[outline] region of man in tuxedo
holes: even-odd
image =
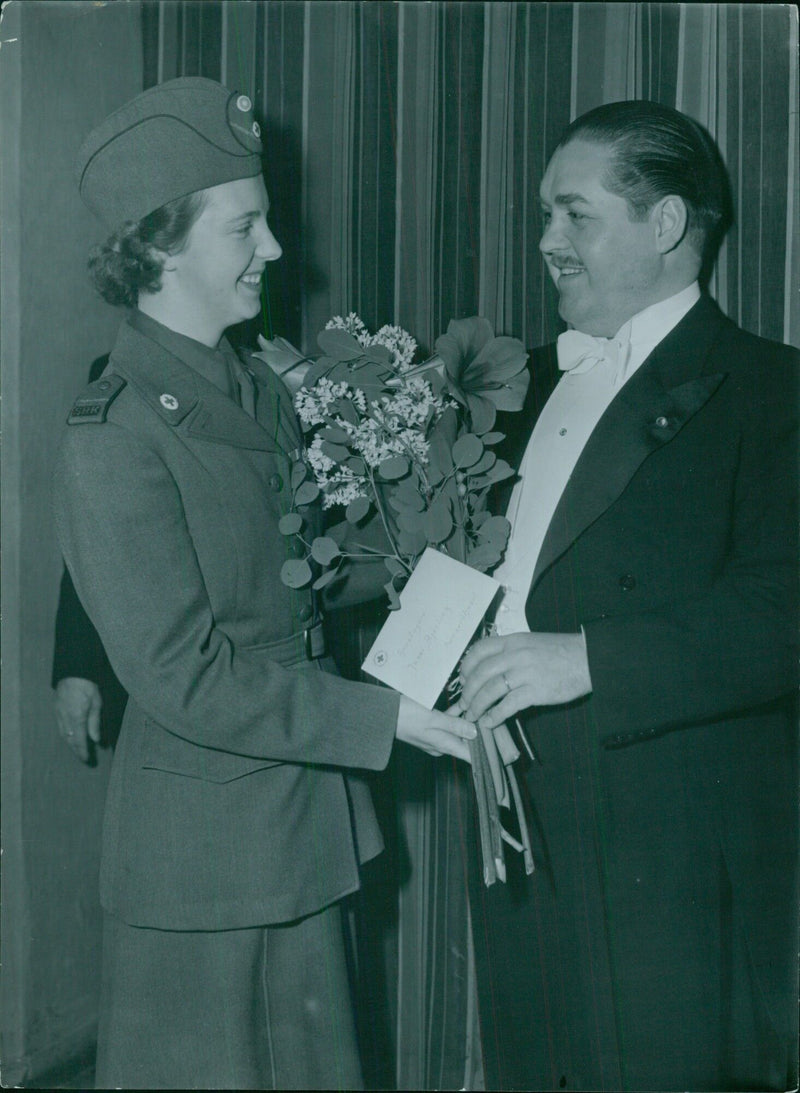
[[[495,635],[473,647],[462,664],[466,715],[490,727],[517,717],[530,748],[524,779],[536,869],[528,878],[512,861],[507,884],[485,889],[474,867],[471,892],[487,1089],[786,1090],[797,1084],[797,728],[795,707],[797,615],[797,352],[737,329],[700,287],[729,221],[728,179],[711,137],[690,118],[653,102],[621,102],[600,107],[572,122],[550,161],[540,188],[545,230],[540,245],[570,330],[534,355],[527,409],[507,426],[508,459],[521,471],[507,506],[513,529],[500,576],[504,589]]]

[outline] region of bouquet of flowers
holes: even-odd
[[[505,437],[494,429],[497,410],[518,411],[523,405],[528,383],[525,348],[516,338],[496,337],[488,320],[478,317],[450,321],[447,332],[435,341],[435,355],[418,364],[415,338],[398,326],[385,326],[372,335],[356,314],[331,319],[317,338],[321,356],[307,358],[283,339],[260,339],[260,356],[282,377],[294,395],[295,408],[307,438],[305,450],[291,468],[292,509],[280,522],[281,533],[298,539],[302,554],[285,562],[280,575],[287,586],[324,589],[362,559],[382,559],[389,609],[400,609],[400,592],[423,552],[430,546],[477,570],[488,572],[500,562],[511,528],[505,517],[489,514],[488,496],[492,486],[515,473],[492,449]],[[524,854],[528,873],[534,867],[517,783],[511,765],[520,754],[506,726],[482,732],[471,745],[472,772],[477,795],[486,884],[505,878],[503,841]],[[302,508],[321,498],[323,509],[343,509],[344,519],[328,527],[322,536],[308,537]],[[518,818],[521,842],[513,838],[500,823],[499,806],[511,807],[512,799]],[[380,546],[358,540],[358,530],[377,520],[382,531]],[[451,700],[456,698],[455,684],[450,685]]]

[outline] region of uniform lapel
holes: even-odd
[[[552,519],[541,550],[534,575],[532,590],[544,573],[619,497],[645,459],[677,436],[686,423],[709,399],[725,377],[725,372],[713,373],[705,370],[707,358],[726,320],[708,298],[702,298],[691,311],[651,354],[610,405],[587,442]]]
[[[126,323],[122,326],[110,365],[127,379],[142,398],[165,420],[175,427],[180,426],[192,437],[242,448],[275,452],[281,448],[268,431],[211,383],[161,345]]]
[[[299,458],[303,445],[303,438],[294,409],[291,396],[283,383],[266,363],[252,355],[248,355],[245,361],[245,366],[255,386],[256,395],[255,400],[256,419],[278,447],[292,460]]]

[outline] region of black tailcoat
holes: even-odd
[[[797,352],[741,331],[703,297],[642,365],[606,411],[583,451],[547,532],[526,606],[531,631],[585,631],[593,693],[566,706],[527,710],[522,719],[537,755],[524,774],[537,869],[528,879],[512,861],[509,883],[485,890],[474,867],[472,893],[487,1089],[786,1089],[797,1079],[797,738],[795,713],[797,613]],[[504,420],[508,460],[518,467],[533,423],[559,377],[554,345],[534,353],[527,409]]]

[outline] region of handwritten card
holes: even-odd
[[[432,709],[500,586],[497,581],[429,547],[423,554],[400,596],[401,609],[391,612],[362,665],[364,671],[428,708]]]

